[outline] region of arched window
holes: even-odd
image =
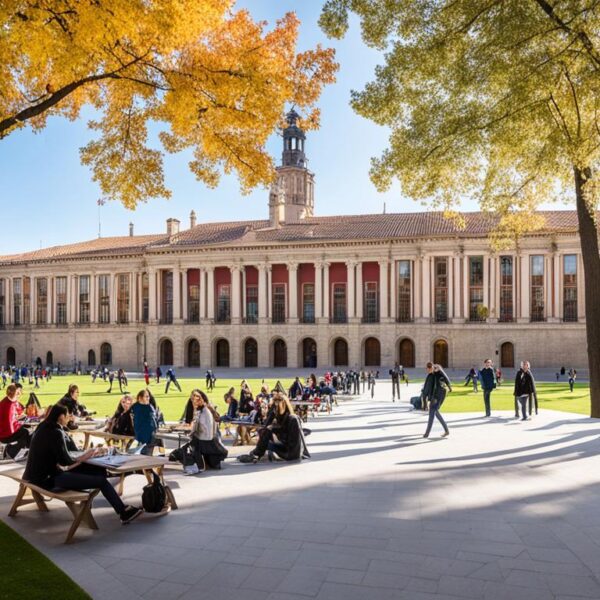
[[[200,345],[197,339],[194,338],[189,340],[187,344],[186,359],[186,363],[188,367],[200,367]]]
[[[302,362],[304,368],[317,368],[317,345],[316,341],[312,338],[305,338],[302,342],[302,350],[303,364]]]
[[[371,337],[365,341],[364,350],[364,362],[365,366],[380,366],[381,358],[380,342],[377,338]]]
[[[52,366],[53,364],[53,353],[50,351],[48,351],[46,357],[46,365],[48,366]]]
[[[97,365],[96,364],[96,358],[95,351],[91,348],[88,352],[88,366],[92,367]]]
[[[8,347],[6,353],[6,358],[7,366],[15,366],[16,364],[16,352],[14,348],[15,347]]]
[[[274,342],[273,347],[273,367],[287,367],[287,347],[285,341],[280,338]]]
[[[101,345],[100,354],[100,361],[103,366],[112,365],[112,348],[110,344],[105,342]]]
[[[253,338],[248,338],[244,343],[244,366],[247,368],[257,367],[258,362],[257,355],[257,341]]]
[[[500,366],[503,368],[514,368],[514,347],[513,343],[509,342],[505,342],[501,345],[501,349]]]
[[[444,339],[439,339],[434,342],[433,349],[433,362],[440,365],[445,368],[449,367],[448,366],[448,344]]]
[[[165,339],[161,341],[159,349],[159,361],[161,365],[167,365],[169,366],[173,365],[173,345],[170,339]]]
[[[225,339],[220,339],[216,344],[216,367],[229,367],[230,361],[229,342]]]
[[[337,338],[334,343],[334,366],[348,366],[348,345],[345,339],[341,338]]]
[[[413,368],[415,367],[415,349],[414,342],[408,338],[404,338],[399,342],[398,351],[398,363],[404,367]]]

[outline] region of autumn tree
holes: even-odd
[[[97,135],[80,151],[83,163],[90,166],[104,196],[132,208],[149,198],[170,196],[163,177],[162,152],[148,145],[148,123],[157,122],[163,126],[159,141],[168,153],[192,148],[191,171],[203,182],[214,187],[221,172],[237,172],[243,191],[272,180],[273,164],[264,144],[279,123],[288,102],[304,110],[309,125],[318,123],[316,103],[324,85],[334,80],[335,67],[333,51],[319,47],[299,54],[295,49],[299,23],[294,14],[286,14],[270,31],[263,22],[254,22],[247,10],[234,11],[233,0],[1,0],[0,11],[0,141],[25,126],[37,131],[45,127],[48,117],[58,115],[74,120],[86,104],[94,108],[98,116],[90,125]]]
[[[597,218],[600,148],[600,2],[583,0],[327,0],[321,18],[321,25],[333,38],[345,35],[351,12],[359,16],[364,42],[385,51],[385,63],[376,70],[374,81],[351,97],[356,112],[391,129],[388,149],[372,163],[372,180],[383,190],[396,178],[408,196],[450,210],[466,198],[478,201],[482,209],[500,214],[500,225],[506,232],[523,233],[535,219],[535,209],[542,202],[566,200],[576,204],[584,269],[587,337],[591,391],[591,415],[600,418],[600,311],[597,304],[600,293],[600,262]]]

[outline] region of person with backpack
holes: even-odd
[[[427,376],[423,388],[423,398],[429,401],[429,417],[426,431],[423,437],[428,438],[432,428],[434,419],[438,419],[444,430],[442,437],[446,437],[450,434],[448,427],[440,412],[440,409],[445,399],[447,391],[452,391],[451,382],[440,365],[429,362],[426,364]]]
[[[497,384],[495,373],[491,359],[486,359],[484,362],[484,368],[479,371],[479,378],[483,392],[485,411],[485,417],[491,417],[491,393],[496,388]]]
[[[521,361],[521,367],[516,375],[514,388],[515,408],[515,418],[519,418],[518,409],[518,403],[520,404],[522,412],[522,421],[528,421],[527,410],[527,402],[532,396],[536,395],[535,381],[530,370],[530,365],[529,361]],[[536,414],[537,412],[537,400],[536,402]],[[531,405],[530,407],[530,414],[531,412]]]
[[[303,439],[300,421],[295,414],[288,398],[283,393],[275,393],[272,398],[271,405],[264,428],[259,432],[259,440],[256,446],[249,454],[240,456],[238,460],[243,463],[257,463],[267,452],[269,460],[274,461],[274,454],[286,461],[297,460],[301,458],[303,449]]]
[[[124,524],[131,522],[142,513],[142,508],[125,505],[112,485],[108,480],[104,469],[84,463],[89,459],[104,454],[106,450],[96,448],[88,450],[76,458],[71,454],[72,450],[67,444],[68,435],[63,432],[69,420],[68,407],[59,402],[51,407],[46,418],[40,425],[31,441],[30,449],[23,478],[27,481],[46,489],[60,488],[66,490],[80,490],[99,489]]]

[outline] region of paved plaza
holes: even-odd
[[[524,424],[505,412],[486,420],[479,414],[447,414],[452,435],[440,439],[441,427],[437,423],[429,440],[422,439],[426,415],[408,410],[406,399],[415,393],[417,386],[402,387],[403,403],[391,404],[391,384],[379,381],[375,399],[363,397],[341,403],[332,415],[309,420],[312,433],[308,440],[312,458],[302,463],[243,465],[228,458],[223,470],[186,478],[178,469],[166,474],[181,508],[159,519],[144,518],[124,528],[103,500],[97,500],[95,512],[101,530],[92,533],[82,528],[72,546],[61,545],[70,517],[63,505],[52,507],[46,516],[26,507],[14,520],[6,516],[17,485],[0,477],[0,515],[97,599],[172,598],[223,600],[348,600],[473,598],[487,600],[600,598],[600,422],[577,415],[546,411]],[[143,479],[137,475],[126,481],[127,501],[138,502]]]

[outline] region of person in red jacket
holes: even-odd
[[[16,459],[23,448],[29,448],[31,435],[28,429],[22,426],[21,419],[23,415],[23,408],[19,402],[19,398],[21,394],[21,389],[14,384],[10,384],[6,389],[7,396],[0,403],[0,442],[6,444],[5,455]]]

